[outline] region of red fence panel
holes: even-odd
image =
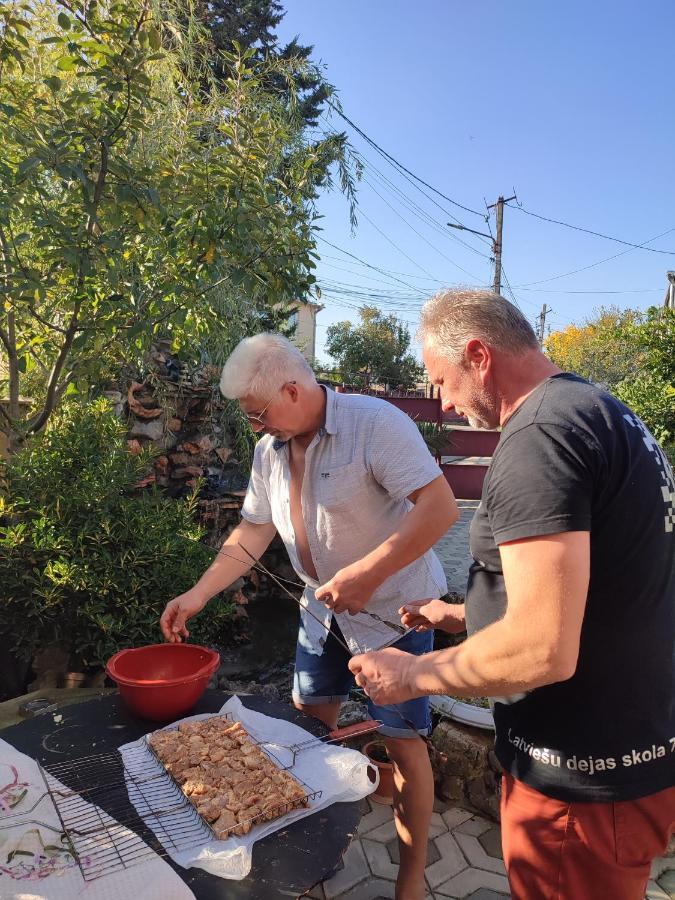
[[[386,400],[416,421],[437,423],[441,423],[441,407],[440,400],[436,398],[408,397],[395,397],[382,395],[382,399]]]

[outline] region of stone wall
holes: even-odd
[[[120,418],[128,423],[128,451],[136,454],[149,447],[158,452],[150,470],[137,484],[139,489],[155,484],[172,497],[185,497],[201,482],[198,504],[200,521],[207,531],[205,542],[216,550],[240,520],[240,513],[248,482],[247,465],[237,458],[233,448],[234,436],[225,414],[227,401],[221,395],[218,385],[219,370],[207,365],[190,372],[170,351],[168,342],[158,342],[148,357],[148,373],[143,381],[130,380],[122,389],[107,391],[106,395]],[[240,620],[248,618],[245,608],[251,600],[261,600],[277,594],[279,589],[264,575],[252,571],[233,585],[234,598],[239,604],[238,616]],[[297,581],[282,543],[276,538],[261,561],[275,575]]]
[[[494,819],[499,820],[499,794],[502,769],[494,752],[494,734],[489,732],[444,719],[434,729],[432,735],[433,748],[432,759],[437,794],[444,800],[463,806],[467,805]]]

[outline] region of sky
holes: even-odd
[[[546,2],[535,0],[320,0],[285,0],[286,15],[277,32],[282,43],[298,35],[302,43],[314,45],[313,57],[336,88],[345,114],[376,144],[449,200],[405,176],[335,113],[321,120],[321,129],[345,131],[364,164],[364,176],[358,187],[358,226],[351,232],[348,204],[338,188],[319,197],[320,227],[318,275],[325,309],[318,314],[317,357],[325,362],[325,329],[333,322],[358,319],[357,307],[368,301],[408,322],[413,334],[421,304],[439,288],[455,285],[490,285],[493,278],[490,240],[447,227],[449,221],[486,233],[495,228],[494,210],[486,223],[486,203],[517,194],[504,212],[502,294],[515,300],[533,324],[545,302],[550,309],[545,323],[554,331],[583,321],[602,305],[642,309],[663,303],[667,269],[675,269],[675,82],[670,38],[675,28],[675,4],[670,0],[613,0]],[[638,249],[538,219],[527,212],[566,223],[668,253]]]

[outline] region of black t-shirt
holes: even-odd
[[[591,575],[576,672],[572,679],[495,701],[496,753],[505,770],[545,794],[563,800],[611,801],[640,798],[675,784],[675,478],[665,455],[639,418],[614,397],[574,375],[560,374],[547,379],[526,399],[506,423],[484,483],[481,503],[471,526],[471,566],[466,608],[469,634],[501,618],[506,608],[506,595],[498,545],[513,540],[569,531],[590,531]]]

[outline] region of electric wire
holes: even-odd
[[[508,204],[512,209],[516,209],[529,216],[573,230],[588,234],[636,249],[643,249],[649,252],[671,256],[675,255],[675,251],[664,250],[653,248],[646,246],[647,242],[640,244],[634,243],[611,236],[580,226],[575,225],[559,220],[544,216],[526,209],[519,204],[514,205]]]

